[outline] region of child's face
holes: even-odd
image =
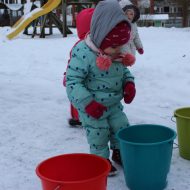
[[[104,48],[104,53],[105,53],[110,56],[113,57],[117,56],[117,55],[121,54],[121,47],[123,46],[116,46],[114,47],[109,47],[105,49]]]
[[[125,15],[128,17],[129,21],[133,22],[131,21],[133,20],[135,15],[133,10],[127,10],[125,13]]]

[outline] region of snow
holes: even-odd
[[[41,184],[39,179],[35,173],[35,169],[38,163],[50,157],[62,154],[80,152],[88,153],[89,152],[84,129],[80,128],[73,128],[69,127],[67,121],[70,116],[70,108],[65,89],[62,85],[63,73],[66,67],[70,49],[77,40],[76,30],[74,34],[62,39],[58,31],[45,39],[36,38],[32,39],[28,36],[22,35],[16,39],[11,41],[6,40],[0,35],[0,127],[0,154],[0,169],[1,173],[0,182],[0,189],[12,190],[16,189],[21,190],[41,190]],[[131,124],[159,124],[164,125],[176,130],[176,124],[171,119],[175,110],[181,107],[188,107],[190,94],[190,28],[183,29],[169,28],[150,28],[139,28],[139,32],[144,45],[145,55],[137,55],[137,60],[135,65],[130,69],[136,78],[137,94],[135,100],[129,105],[125,105],[125,111]],[[170,171],[168,178],[168,185],[166,190],[190,190],[190,161],[183,159],[179,156],[179,149],[174,148]],[[122,169],[116,165],[119,170],[119,174],[116,177],[108,178],[108,190],[127,190]]]
[[[146,14],[147,15],[142,15],[140,16],[140,20],[168,20],[169,19],[169,15],[167,14],[156,14],[152,15]]]
[[[9,9],[13,11],[17,11],[21,9],[23,6],[22,4],[18,4],[14,3],[16,4],[6,4],[6,5]]]

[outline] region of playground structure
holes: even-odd
[[[37,33],[37,27],[40,26],[40,32],[39,37],[44,39],[46,35],[51,35],[53,32],[53,27],[57,27],[64,37],[68,36],[66,35],[72,33],[69,29],[67,25],[67,10],[69,6],[72,8],[72,26],[75,26],[75,18],[78,12],[85,8],[94,6],[96,5],[98,1],[85,1],[85,2],[61,0],[40,0],[40,7],[36,6],[29,13],[25,14],[12,26],[11,30],[7,33],[6,37],[11,40],[12,39],[18,35],[24,30],[24,34],[30,35],[28,30],[31,25],[33,27],[33,31],[32,36],[33,37],[38,34]],[[11,9],[9,8],[9,4],[5,3],[1,3],[4,7],[6,9]],[[49,34],[45,33],[45,29],[48,25],[49,30]],[[21,4],[20,9],[22,8],[23,11],[24,4]]]
[[[61,3],[61,0],[50,0],[41,7],[42,8],[37,8],[32,11],[26,15],[25,15],[19,20],[14,24],[12,28],[7,35],[7,38],[10,39],[14,38],[16,36],[20,33],[32,22],[36,19],[51,12],[53,10]],[[44,28],[40,29],[43,30],[43,29]]]

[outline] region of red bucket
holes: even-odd
[[[37,174],[41,180],[43,190],[106,190],[107,184],[107,177],[110,170],[110,166],[109,162],[105,159],[96,155],[79,153],[75,153],[73,154],[66,154],[53,157],[46,160],[42,162],[37,166],[36,171]]]

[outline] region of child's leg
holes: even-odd
[[[110,137],[110,132],[108,124],[106,119],[100,120],[91,119],[90,122],[91,123],[86,124],[85,123],[83,127],[85,128],[87,137],[87,140],[90,146],[90,153],[93,154],[103,157],[107,159],[108,159],[110,154],[109,153],[109,148],[108,144]]]
[[[111,109],[111,114],[109,118],[108,122],[110,126],[110,148],[113,149],[119,149],[119,143],[116,137],[116,133],[120,130],[118,129],[124,128],[129,126],[129,124],[128,119],[126,115],[123,111],[123,106],[120,104],[118,104],[118,105],[111,108],[112,110]]]
[[[69,124],[72,126],[76,126],[81,125],[81,122],[79,121],[79,117],[77,109],[76,110],[72,104],[71,105],[70,109],[71,113],[71,118],[69,120]]]
[[[71,105],[71,115],[73,119],[78,120],[79,120],[79,118],[77,108],[76,110],[72,104]]]

